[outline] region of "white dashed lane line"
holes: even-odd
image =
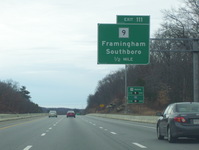
[[[84,120],[87,122],[93,125],[94,126],[96,126],[96,124],[87,120]],[[109,130],[101,126],[99,126],[99,129],[104,129],[104,131],[108,131]],[[118,133],[114,132],[110,132],[111,134],[116,135]]]
[[[132,144],[142,149],[146,149],[147,147],[141,144],[134,142],[132,142]],[[116,132],[112,132],[108,131],[109,130],[103,127],[99,126],[98,125],[99,129],[104,129],[104,131],[107,131],[113,135],[117,135],[117,133]],[[96,126],[96,124],[87,120],[86,119],[87,122],[95,126]],[[149,128],[154,129],[154,127],[151,127],[140,125],[145,128]],[[134,126],[141,126],[139,125],[132,125]],[[131,125],[133,124],[129,124]]]
[[[116,135],[118,133],[112,132],[110,132],[111,134]]]
[[[147,147],[142,145],[138,143],[131,143],[141,148],[147,148]]]
[[[47,133],[42,133],[41,136],[45,136],[46,134]]]
[[[52,128],[51,126],[50,128],[46,130],[46,133],[42,133],[41,136],[45,136],[47,132],[50,132],[48,131],[53,129]],[[29,145],[22,150],[30,150],[32,147],[32,145]],[[61,119],[57,122],[53,124],[54,127],[64,118]]]
[[[32,145],[30,145],[26,147],[22,150],[28,150],[33,147],[32,146]]]

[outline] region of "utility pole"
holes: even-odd
[[[199,42],[198,44],[199,40],[198,39],[194,39],[196,40],[193,40],[193,88],[194,102],[199,102]]]

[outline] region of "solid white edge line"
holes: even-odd
[[[28,146],[22,150],[28,150],[33,147],[31,146],[33,145],[30,145]]]
[[[147,148],[147,147],[142,145],[138,143],[131,143],[141,148]]]

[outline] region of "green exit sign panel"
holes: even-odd
[[[144,87],[128,87],[128,101],[129,105],[131,103],[144,103]]]
[[[149,25],[150,23],[150,16],[132,16],[122,15],[118,15],[117,18],[117,23],[121,23],[132,24],[144,24]]]
[[[149,62],[149,25],[143,25],[137,24],[139,25],[123,24],[98,24],[98,64],[148,64]]]

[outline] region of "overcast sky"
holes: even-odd
[[[97,23],[116,23],[116,15],[150,15],[150,27],[151,39],[153,34],[159,27],[162,20],[162,15],[161,10],[173,8],[177,8],[180,4],[180,0],[70,0],[0,0],[0,81],[11,79],[17,82],[22,86],[26,86],[30,93],[32,101],[40,106],[49,107],[85,108],[87,104],[87,98],[89,94],[94,94],[96,88],[99,80],[103,79],[109,73],[125,67],[123,65],[97,65]]]

